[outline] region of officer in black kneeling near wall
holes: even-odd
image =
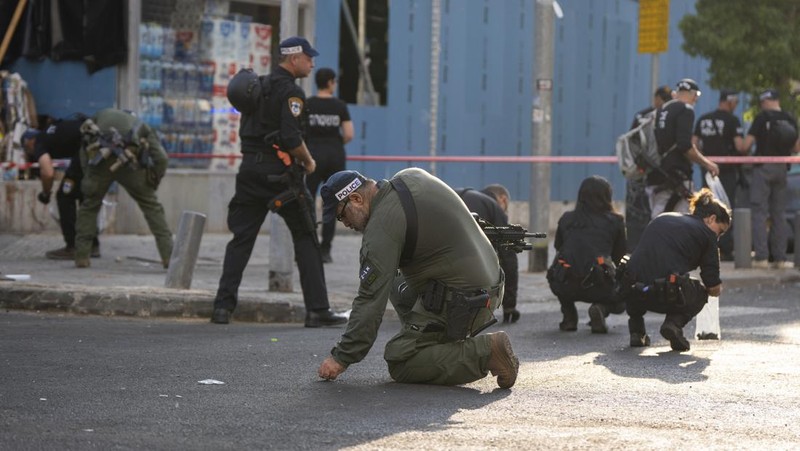
[[[579,322],[576,302],[591,303],[588,311],[592,333],[608,333],[606,319],[611,313],[619,314],[624,312],[625,307],[615,291],[616,267],[626,253],[625,219],[613,209],[611,185],[604,177],[592,176],[585,179],[580,186],[575,209],[564,213],[559,220],[554,243],[557,253],[547,273],[547,278],[551,290],[558,298],[563,316],[559,329],[563,331],[576,331]]]
[[[629,319],[630,345],[634,347],[650,346],[650,339],[645,330],[644,315],[648,311],[666,314],[660,330],[661,335],[669,341],[672,349],[679,352],[690,350],[690,345],[683,333],[683,327],[701,311],[710,296],[719,296],[722,288],[720,273],[718,239],[731,225],[730,211],[727,206],[715,198],[709,189],[705,188],[693,195],[690,204],[691,214],[675,213],[664,213],[653,220],[646,228],[639,244],[625,267],[621,269],[620,296],[625,300]],[[700,267],[700,280],[690,278],[688,273]]]
[[[234,235],[226,248],[223,270],[215,300],[211,323],[227,324],[237,304],[239,286],[260,229],[269,211],[275,211],[283,218],[291,231],[306,311],[305,327],[318,327],[347,323],[346,316],[331,311],[328,298],[321,255],[317,240],[313,204],[301,174],[314,172],[316,165],[302,138],[302,118],[304,113],[305,95],[295,80],[309,75],[314,66],[313,59],[319,53],[302,37],[292,37],[281,42],[279,66],[268,76],[259,76],[250,71],[240,71],[228,85],[228,97],[234,107],[242,113],[240,129],[243,157],[236,179],[236,192],[229,205],[228,226]]]

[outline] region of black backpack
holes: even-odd
[[[796,127],[796,122],[792,116],[778,112],[767,112],[767,148],[764,153],[766,156],[789,156],[798,138],[798,131]]]

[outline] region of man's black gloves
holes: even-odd
[[[50,193],[40,192],[37,196],[38,201],[46,205],[49,204],[51,198],[51,194]]]

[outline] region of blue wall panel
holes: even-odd
[[[84,63],[75,61],[54,62],[48,59],[38,62],[32,62],[20,57],[11,67],[11,72],[18,72],[27,83],[34,97],[38,114],[46,114],[56,117],[64,117],[76,112],[91,114],[101,109],[115,106],[117,95],[117,85],[116,81],[117,71],[115,67],[105,68],[89,76]]]

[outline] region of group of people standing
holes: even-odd
[[[733,113],[738,101],[737,92],[721,90],[718,109],[702,116],[694,123],[694,105],[701,93],[695,80],[681,79],[673,90],[664,85],[655,92],[653,106],[636,114],[632,128],[647,120],[653,120],[656,142],[663,159],[660,167],[649,171],[641,186],[629,187],[627,201],[639,213],[641,198],[645,198],[650,220],[629,224],[627,240],[625,220],[611,204],[611,187],[607,180],[597,176],[589,177],[581,183],[575,209],[560,217],[554,243],[557,253],[547,275],[551,289],[561,304],[563,319],[559,326],[562,331],[576,331],[579,323],[575,301],[589,302],[589,324],[593,333],[607,333],[605,318],[610,314],[627,311],[631,347],[650,345],[643,318],[647,311],[665,313],[660,332],[677,352],[690,349],[682,328],[703,309],[709,296],[717,296],[721,293],[720,260],[732,260],[731,213],[737,188],[743,181],[739,164],[718,165],[706,157],[748,154],[755,141],[755,156],[784,156],[800,151],[796,118],[780,109],[779,94],[771,88],[760,94],[761,111],[744,137],[740,121]],[[775,268],[789,268],[793,266],[786,258],[788,232],[785,218],[787,165],[783,163],[754,164],[748,200],[753,211],[754,267],[768,268],[767,256],[771,254]],[[692,185],[692,163],[700,164],[703,175],[719,176],[732,205],[725,205],[707,187],[695,192]],[[700,281],[690,277],[689,272],[700,268]]]

